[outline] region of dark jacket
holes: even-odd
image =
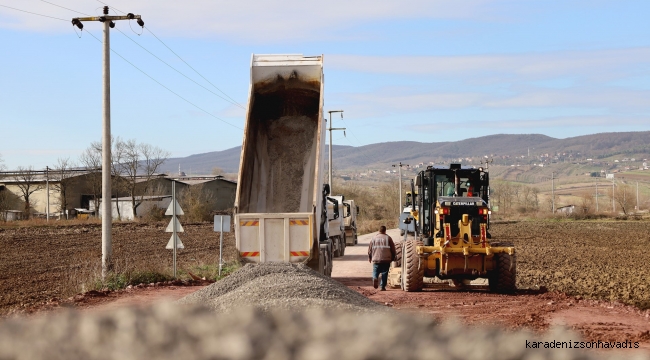
[[[391,237],[386,234],[379,233],[373,237],[369,245],[368,252],[369,259],[374,263],[389,263],[395,259],[396,254],[395,245]]]

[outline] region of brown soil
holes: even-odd
[[[645,309],[650,307],[650,274],[647,270],[648,255],[646,251],[650,241],[650,221],[556,221],[525,222],[493,225],[491,232],[493,239],[503,240],[514,243],[518,253],[517,276],[517,288],[536,289],[543,285],[550,290],[589,298],[612,301],[618,301]]]
[[[47,226],[16,228],[0,228],[0,315],[15,311],[21,311],[40,306],[56,303],[72,295],[91,289],[92,283],[99,278],[101,265],[101,226],[97,224],[67,226]],[[170,234],[164,232],[167,222],[150,224],[140,223],[117,223],[113,225],[113,255],[116,271],[143,270],[170,273],[172,258],[171,251],[165,249]],[[179,235],[186,249],[178,251],[178,269],[189,269],[198,266],[218,263],[219,247],[219,233],[213,232],[213,225],[209,223],[201,224],[183,224],[185,232]],[[224,234],[224,261],[235,260],[234,233]]]
[[[643,269],[646,256],[641,247],[648,242],[650,223],[627,221],[614,222],[606,221],[562,222],[551,221],[495,224],[491,231],[494,240],[514,241],[518,254],[518,291],[512,295],[492,294],[479,287],[466,290],[425,288],[423,292],[407,293],[394,288],[384,292],[372,288],[370,279],[371,267],[367,259],[367,244],[372,234],[359,236],[359,245],[347,247],[345,256],[335,259],[333,278],[377,302],[403,311],[426,314],[441,319],[456,318],[467,324],[497,325],[512,329],[526,328],[542,332],[555,325],[563,325],[578,331],[585,340],[638,341],[642,348],[650,349],[650,309],[643,310],[649,294],[635,289],[647,289],[648,281]],[[63,301],[48,301],[60,286],[57,281],[66,274],[66,267],[74,264],[64,256],[75,258],[90,252],[99,261],[99,230],[75,226],[64,228],[40,228],[0,230],[0,244],[4,250],[0,255],[2,301],[8,299],[44,309],[71,306],[101,310],[125,305],[148,304],[164,297],[176,299],[202,287],[196,286],[143,287],[111,293],[95,292]],[[163,249],[167,238],[162,232],[163,225],[148,225],[131,224],[116,226],[115,236],[121,243],[129,239],[131,248],[138,244],[141,256],[158,252],[171,258]],[[219,243],[209,224],[183,226],[188,232],[182,239],[188,249],[179,258],[183,264],[192,264],[187,257],[190,248],[197,259],[200,252],[214,252]],[[24,259],[21,266],[6,266],[13,257]],[[200,234],[206,237],[202,242],[191,242]],[[232,252],[233,240],[230,236],[228,244]],[[395,240],[400,239],[394,231],[390,233]],[[135,239],[149,239],[144,245]],[[623,301],[641,306],[624,305]],[[63,249],[62,244],[73,244]],[[43,264],[36,269],[34,263]]]
[[[404,292],[399,289],[378,290],[373,288],[370,280],[372,268],[367,259],[367,246],[372,234],[359,236],[359,245],[347,248],[345,257],[334,260],[333,278],[377,302],[404,311],[427,314],[442,319],[456,318],[467,324],[494,325],[512,329],[526,328],[542,332],[554,325],[564,325],[580,333],[585,340],[638,341],[642,348],[650,349],[650,311],[622,304],[622,300],[640,305],[649,294],[638,291],[627,292],[626,289],[648,286],[647,278],[639,270],[646,256],[639,249],[646,240],[650,224],[637,222],[541,222],[537,223],[518,223],[494,225],[491,232],[494,240],[499,239],[514,241],[518,252],[518,291],[512,295],[493,294],[478,286],[468,290],[459,290],[450,286],[440,289],[426,288],[421,292]],[[623,260],[626,265],[637,271],[637,276],[625,266],[601,266]],[[616,248],[623,241],[638,252]],[[608,278],[605,288],[610,291],[601,291],[598,282]],[[388,233],[396,240],[400,239],[396,230]],[[570,281],[555,273],[560,271],[570,277]],[[612,281],[618,282],[622,287],[608,286]],[[602,269],[610,269],[606,278],[601,273]],[[623,234],[629,235],[614,237],[614,233]],[[620,251],[624,254],[611,254]]]

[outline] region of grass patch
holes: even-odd
[[[227,276],[242,267],[239,262],[230,262],[226,263],[222,266],[221,276],[219,276],[219,268],[218,264],[203,264],[194,266],[186,270],[180,270],[179,275],[190,277],[189,272],[199,277],[204,278],[207,280],[217,281]]]
[[[173,275],[150,271],[132,271],[134,272],[122,273],[112,273],[103,281],[97,279],[91,287],[92,289],[97,290],[107,289],[112,291],[125,288],[130,285],[147,284],[173,280]]]

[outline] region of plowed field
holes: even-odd
[[[589,298],[620,302],[650,309],[650,280],[647,247],[650,243],[650,222],[632,221],[537,221],[493,225],[491,231],[493,238],[513,242],[518,251],[517,284],[519,289],[537,289],[544,286],[550,291],[557,291]],[[63,298],[79,292],[83,284],[99,275],[101,254],[100,224],[15,228],[0,228],[0,315],[10,310],[40,304],[53,298]],[[168,272],[171,267],[171,251],[164,249],[170,235],[163,231],[167,223],[151,224],[134,223],[130,224],[113,224],[113,249],[117,269],[134,268]],[[179,268],[184,269],[203,264],[217,263],[219,238],[212,230],[212,223],[199,224],[182,224],[186,232],[180,235],[186,249],[179,251]],[[224,258],[227,262],[235,258],[234,233],[224,236]]]
[[[66,226],[40,226],[16,228],[0,228],[0,314],[6,313],[12,309],[24,308],[56,298],[60,299],[80,292],[93,279],[97,279],[101,271],[101,226],[97,224]],[[121,271],[132,269],[168,272],[172,266],[172,251],[164,249],[171,235],[165,231],[167,223],[115,223],[113,227],[113,255],[116,270]],[[219,233],[213,232],[213,225],[209,223],[202,224],[182,224],[185,232],[179,235],[186,249],[178,251],[178,269],[189,269],[196,266],[218,263],[219,247]],[[234,234],[224,234],[224,261],[232,261],[236,253],[234,249]]]
[[[518,252],[517,263],[517,287],[526,289],[544,286],[549,290],[590,298],[621,302],[644,308],[650,308],[650,255],[648,251],[650,243],[650,222],[640,221],[573,221],[569,222],[547,221],[541,222],[522,222],[507,224],[493,224],[491,231],[494,239],[513,242]]]

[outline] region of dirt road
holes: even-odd
[[[416,293],[406,293],[399,289],[393,289],[383,292],[373,289],[371,280],[372,266],[368,262],[367,245],[374,234],[360,236],[358,245],[346,248],[346,256],[335,259],[332,277],[373,300],[404,311],[427,314],[442,319],[457,318],[468,324],[495,325],[513,329],[520,328],[528,328],[537,331],[543,331],[554,325],[563,325],[580,332],[586,340],[631,341],[639,341],[642,348],[650,349],[650,317],[647,311],[641,311],[634,307],[620,304],[593,300],[584,300],[579,296],[567,296],[561,293],[526,289],[519,289],[515,295],[504,295],[492,294],[482,290],[429,289]],[[389,230],[388,234],[396,241],[401,240],[397,230]]]

